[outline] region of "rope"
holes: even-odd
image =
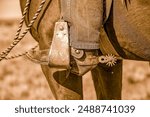
[[[5,57],[5,60],[9,60],[17,58],[23,56],[27,54],[27,52],[23,52],[23,53],[16,54],[12,56]]]
[[[12,55],[13,56],[9,56],[4,58],[5,60],[9,60],[21,57],[27,55],[28,51],[26,51],[21,53],[20,53]],[[37,45],[32,48],[29,50],[34,50],[39,46]]]
[[[33,25],[33,24],[37,18],[41,11],[46,1],[47,0],[42,0],[39,7],[34,16],[30,22],[25,30],[21,35],[20,34],[22,27],[25,20],[25,17],[28,11],[31,1],[29,0],[27,0],[23,13],[23,15],[20,22],[17,32],[13,41],[9,47],[3,51],[0,55],[0,61],[2,61],[4,59],[9,60],[7,59],[18,57],[25,55],[25,53],[28,53],[26,52],[25,52],[21,54],[15,55],[7,58],[7,56],[11,51],[24,37],[31,28]],[[20,35],[20,38],[19,36]]]

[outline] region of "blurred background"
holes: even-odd
[[[54,99],[47,82],[41,70],[40,65],[35,64],[29,61],[26,58],[22,57],[13,60],[0,62],[0,99],[3,100],[18,100],[23,99],[21,100],[36,99]],[[149,64],[148,62],[126,61],[128,60],[124,61],[123,72],[123,85],[122,98],[127,100],[132,99],[149,100],[150,98],[150,71]],[[19,4],[19,0],[1,0],[0,7],[0,52],[2,52],[5,48],[9,46],[13,39],[17,30],[17,28],[19,24],[19,19],[21,18],[21,14]],[[89,76],[90,72],[84,76],[83,81],[84,79],[83,85],[84,83],[83,89],[84,87],[84,99],[96,99],[92,81],[90,77]],[[17,46],[13,51],[13,53],[23,52],[24,51],[29,50],[32,46],[36,45],[36,43],[32,37],[28,33],[23,40]]]

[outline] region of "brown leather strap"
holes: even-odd
[[[68,20],[69,21],[71,17],[71,0],[60,0],[61,8],[61,15],[64,20]]]
[[[100,32],[100,48],[101,52],[105,55],[108,54],[112,54],[118,56],[119,56],[119,55],[111,43],[103,27]]]
[[[115,45],[120,49],[116,49],[116,47],[112,43],[109,38],[110,38],[108,34],[106,33],[106,29],[108,28],[103,29],[105,28],[103,26],[100,31],[100,49],[102,53],[102,54],[106,55],[104,54],[112,54],[117,56],[121,58],[124,57],[125,57],[124,53],[121,48],[121,47],[116,44]],[[103,13],[104,20],[103,24],[105,25],[106,22],[109,18],[112,8],[113,4],[113,0],[104,0],[104,15]]]
[[[104,2],[104,24],[106,22],[109,16],[111,7],[112,5],[112,1],[114,0],[104,0],[103,4]]]

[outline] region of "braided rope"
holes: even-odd
[[[24,56],[28,53],[26,52],[22,52],[24,53],[15,54],[12,56],[5,57],[5,60],[9,60],[21,57],[22,56]]]
[[[27,0],[26,5],[24,10],[23,15],[21,19],[20,24],[14,39],[10,46],[0,54],[0,61],[1,61],[6,58],[8,60],[6,57],[7,57],[7,56],[11,51],[24,37],[31,28],[33,25],[33,24],[37,18],[41,11],[46,1],[47,0],[42,0],[39,7],[34,16],[30,22],[25,30],[26,31],[22,31],[24,32],[20,35],[20,38],[19,35],[20,34],[23,24],[23,23],[25,20],[25,16],[28,11],[30,3],[30,0]],[[13,58],[16,57],[14,56],[18,57],[22,55],[26,55],[24,54],[28,52],[23,52],[25,53],[20,54],[17,56],[17,55],[10,57],[7,58]]]
[[[20,21],[18,29],[14,39],[15,41],[19,36],[21,31],[25,18],[26,15],[28,11],[30,4],[30,0],[27,0],[25,7],[23,12],[22,17]]]
[[[5,57],[5,60],[9,60],[21,57],[21,56],[25,56],[28,52],[29,51],[25,51],[25,52],[17,54],[16,54],[12,56]],[[33,50],[34,50],[39,46],[37,45],[32,48],[30,49]]]

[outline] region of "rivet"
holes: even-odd
[[[76,54],[80,54],[80,51],[79,50],[75,50]]]
[[[59,28],[61,31],[65,29],[63,28],[65,27],[61,26]]]

